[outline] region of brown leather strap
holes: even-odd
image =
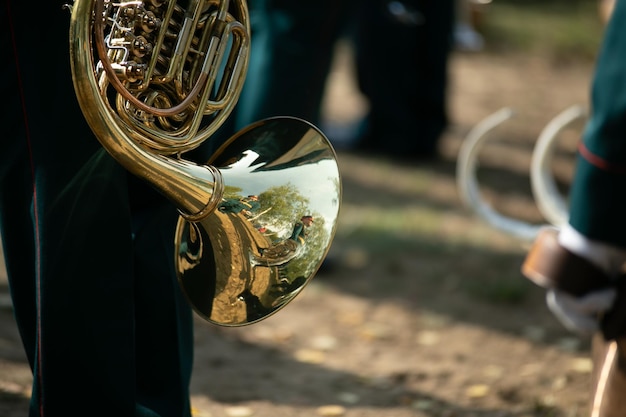
[[[602,270],[587,260],[562,247],[558,241],[558,230],[550,228],[541,231],[532,246],[522,266],[522,274],[540,286],[547,288],[556,288],[577,296],[585,294],[593,290],[604,288],[610,285],[610,279]]]

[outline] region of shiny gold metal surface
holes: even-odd
[[[334,235],[341,196],[340,178],[333,149],[323,134],[309,123],[296,118],[282,117],[257,122],[229,139],[204,165],[184,159],[184,154],[206,141],[226,119],[236,103],[245,78],[249,53],[249,21],[246,3],[242,0],[148,0],[142,1],[74,0],[70,29],[70,52],[75,91],[86,120],[103,147],[127,170],[150,183],[171,201],[181,214],[176,232],[176,263],[182,288],[196,312],[212,323],[234,326],[255,322],[277,311],[295,296],[317,271],[327,252]]]
[[[326,255],[335,231],[341,188],[334,152],[321,132],[313,126],[299,119],[277,118],[258,122],[240,132],[215,154],[210,163],[218,167],[227,185],[221,202],[216,210],[199,222],[190,222],[181,217],[179,221],[176,237],[179,249],[177,263],[181,286],[197,312],[208,321],[219,324],[234,326],[255,322],[279,310],[296,296],[316,272]]]

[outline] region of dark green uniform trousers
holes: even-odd
[[[1,96],[3,100],[0,164],[0,225],[15,316],[33,374],[30,416],[50,417],[83,416],[190,416],[189,385],[193,356],[192,313],[182,297],[175,278],[173,245],[176,211],[149,187],[132,178],[101,148],[84,121],[74,95],[68,57],[69,12],[62,9],[63,1],[29,2],[3,0],[0,10],[0,45],[4,61],[0,69]]]
[[[320,1],[302,0],[249,0],[252,39],[250,62],[246,81],[238,103],[231,117],[221,131],[225,137],[254,122],[268,117],[279,116],[289,116],[298,117],[316,124],[320,123],[320,108],[336,42],[345,28],[353,0],[324,0]]]
[[[447,95],[448,91],[448,61],[451,48],[454,23],[454,0],[405,0],[401,1],[369,0],[359,6],[355,35],[356,64],[360,89],[369,100],[370,108],[364,135],[359,147],[393,156],[410,157],[431,156],[437,152],[438,142],[448,123]]]
[[[257,120],[273,116],[296,116],[319,125],[321,105],[336,41],[344,35],[353,39],[357,57],[357,73],[359,85],[370,103],[367,132],[359,145],[363,148],[393,155],[412,156],[430,155],[437,151],[438,140],[448,123],[446,103],[448,79],[448,58],[451,46],[454,17],[454,0],[407,0],[400,3],[386,0],[369,0],[365,2],[350,0],[297,1],[287,0],[249,0],[252,38],[249,72],[238,105],[218,136],[221,142],[234,132]],[[394,14],[394,3],[405,4],[406,8],[417,13],[421,20],[410,24]]]

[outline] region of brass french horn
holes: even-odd
[[[310,123],[296,118],[280,117],[259,121],[235,134],[214,153],[206,164],[198,164],[183,158],[185,153],[197,147],[212,136],[232,111],[243,85],[248,64],[250,29],[246,3],[242,0],[121,0],[74,0],[70,29],[71,64],[76,94],[86,120],[104,148],[128,171],[153,185],[178,208],[180,215],[175,235],[176,247],[175,259],[179,284],[196,313],[213,324],[237,326],[256,322],[276,312],[294,298],[316,273],[328,251],[335,232],[341,196],[341,183],[334,150],[322,132]]]

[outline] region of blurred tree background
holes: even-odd
[[[485,6],[475,8],[474,16],[478,29],[485,36],[487,52],[499,53],[514,52],[526,52],[549,58],[556,64],[567,64],[574,60],[582,60],[591,61],[595,59],[603,31],[603,22],[599,16],[599,0],[495,0]]]

